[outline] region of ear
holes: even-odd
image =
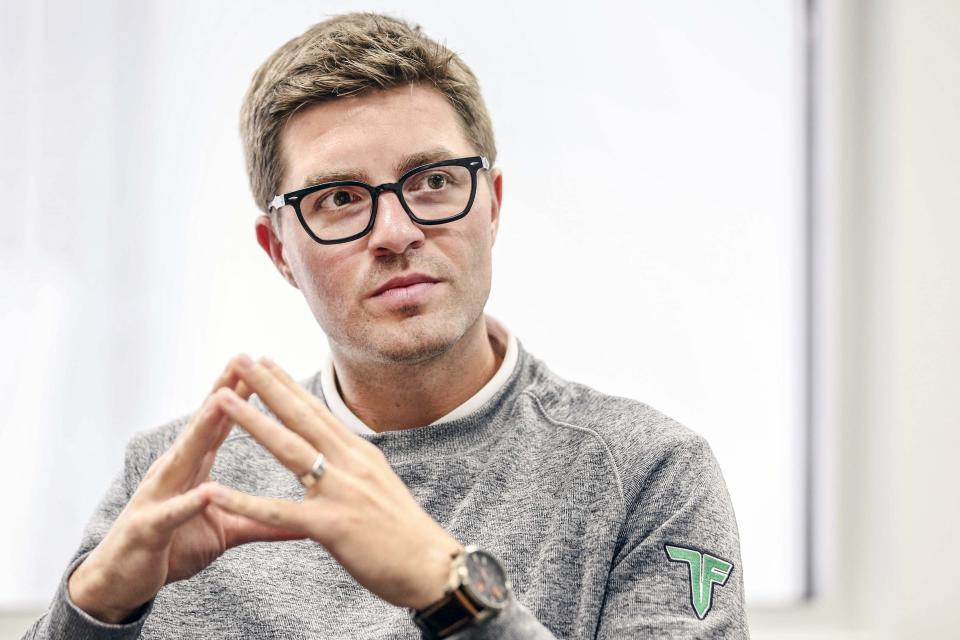
[[[502,172],[498,167],[490,170],[488,176],[490,180],[491,204],[491,247],[495,243],[499,222],[499,213],[502,200]]]
[[[258,243],[268,255],[273,263],[281,274],[291,286],[299,289],[298,285],[288,265],[283,256],[283,244],[279,237],[271,219],[266,215],[260,215],[255,222],[255,230]]]

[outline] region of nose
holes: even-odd
[[[379,255],[391,253],[402,254],[410,248],[419,248],[425,240],[423,229],[410,218],[400,202],[398,196],[393,192],[385,190],[380,193],[377,205],[376,219],[373,228],[368,236],[368,245],[371,251]]]

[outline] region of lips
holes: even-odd
[[[439,279],[433,277],[422,273],[412,273],[401,276],[392,278],[382,284],[376,289],[370,293],[369,297],[375,297],[390,289],[400,287],[405,287],[420,283],[434,283],[439,282]]]

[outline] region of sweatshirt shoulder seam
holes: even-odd
[[[521,394],[531,397],[535,402],[543,416],[554,425],[566,428],[585,432],[589,434],[601,444],[605,452],[613,471],[619,496],[621,500],[621,507],[626,510],[626,499],[620,472],[617,466],[615,458],[608,444],[601,434],[592,428],[573,424],[559,420],[550,415],[544,406],[540,398],[532,391],[529,388],[522,391]]]

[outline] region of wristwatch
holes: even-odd
[[[410,611],[412,619],[421,630],[423,637],[429,640],[445,638],[465,627],[496,615],[512,602],[512,586],[501,563],[490,553],[480,549],[475,545],[468,545],[456,554],[452,560],[447,592],[439,601],[423,609]]]

